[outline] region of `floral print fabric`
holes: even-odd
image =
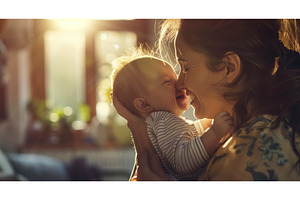
[[[273,128],[277,118],[276,116],[268,115],[260,115],[250,120],[245,126],[240,129],[220,147],[211,159],[207,167],[206,172],[199,180],[269,180],[273,181],[278,180],[300,180],[300,172],[298,162],[298,157],[293,150],[291,137],[292,130],[288,125],[286,121],[282,120],[277,128]],[[299,136],[296,140],[297,147],[299,147]]]

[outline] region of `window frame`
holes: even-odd
[[[134,20],[89,20],[90,29],[84,31],[86,36],[85,57],[85,102],[90,108],[90,112],[91,120],[96,114],[97,95],[98,81],[98,72],[96,60],[95,43],[95,36],[100,31],[127,31],[134,32],[137,36],[137,45],[146,44],[150,46],[150,48],[154,46],[154,33],[150,29],[154,27],[155,19],[138,19]],[[53,26],[51,20],[43,20],[34,20],[34,40],[31,46],[30,84],[31,92],[31,99],[37,99],[46,101],[45,69],[45,53],[44,34],[49,30],[59,30],[57,27]]]

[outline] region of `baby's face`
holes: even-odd
[[[189,107],[188,103],[188,99],[185,90],[178,91],[175,86],[177,79],[177,77],[174,71],[170,65],[159,60],[153,60],[153,59],[149,62],[147,62],[148,66],[147,67],[147,74],[145,78],[147,79],[147,83],[146,88],[147,86],[146,98],[148,103],[157,111],[168,111],[179,116]]]

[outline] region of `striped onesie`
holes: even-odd
[[[200,120],[192,123],[187,122],[184,118],[176,116],[176,115],[166,111],[156,111],[151,113],[146,119],[148,135],[162,163],[164,170],[168,175],[171,180],[196,180],[205,168],[209,157],[200,138],[204,131],[202,126]]]

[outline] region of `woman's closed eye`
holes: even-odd
[[[187,67],[184,68],[182,68],[182,72],[185,73],[190,69]]]
[[[182,65],[181,66],[181,70],[180,68],[181,72],[181,73],[185,74],[189,69],[189,67]]]
[[[189,64],[184,64],[186,65],[182,64],[181,67],[181,73],[186,74],[189,70],[193,68],[197,68],[198,64],[199,63],[196,63],[191,65]]]
[[[189,69],[189,67],[187,67],[185,62],[181,61],[179,61],[178,64],[179,64],[181,69],[181,73],[186,73]]]

